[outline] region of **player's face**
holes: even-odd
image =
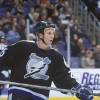
[[[43,37],[45,42],[47,45],[51,45],[54,39],[55,31],[55,29],[51,27],[49,28],[45,28],[44,31],[44,37]]]

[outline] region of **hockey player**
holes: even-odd
[[[10,81],[14,82],[32,84],[37,85],[50,87],[51,86],[51,82],[53,81],[57,88],[70,89],[73,93],[73,91],[77,91],[76,96],[82,100],[92,100],[93,98],[92,91],[91,89],[80,85],[75,79],[71,78],[70,73],[69,74],[70,69],[68,68],[63,56],[52,48],[51,46],[53,42],[55,35],[55,29],[54,25],[47,23],[49,22],[40,21],[34,26],[35,32],[37,36],[37,40],[36,42],[24,41],[20,41],[17,43],[10,46],[4,48],[1,52],[3,52],[3,55],[0,56],[0,67],[3,68],[10,68],[11,70],[11,76]],[[33,88],[28,88],[16,86],[10,86],[9,91],[9,100],[48,100],[49,92],[49,90],[44,90]]]

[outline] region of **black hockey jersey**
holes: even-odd
[[[11,76],[10,81],[22,83],[32,84],[36,85],[47,86],[51,86],[51,82],[53,81],[55,85],[59,88],[70,89],[76,84],[77,84],[76,80],[70,77],[69,71],[70,71],[68,67],[67,67],[64,59],[62,55],[53,49],[45,50],[39,48],[36,43],[27,41],[21,41],[17,43],[10,46],[5,47],[1,52],[3,52],[3,53],[0,57],[0,68],[6,69],[4,68],[10,68],[11,70]],[[49,92],[48,90],[34,89],[29,89],[28,87],[28,89],[40,94],[42,94],[48,97],[49,96]]]

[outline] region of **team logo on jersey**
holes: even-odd
[[[34,79],[39,79],[48,80],[49,76],[47,75],[46,74],[46,73],[48,69],[48,64],[52,63],[51,62],[51,61],[48,57],[42,58],[38,56],[34,53],[31,53],[29,60],[27,63],[26,68],[27,72],[24,76],[24,78],[26,78],[30,77]]]
[[[7,49],[7,45],[3,44],[0,44],[0,57],[2,57],[5,53],[5,52]]]

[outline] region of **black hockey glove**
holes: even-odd
[[[76,86],[71,89],[72,93],[76,91],[76,93],[75,93],[77,97],[81,100],[93,100],[93,92],[91,88],[87,86],[84,86],[78,85]]]

